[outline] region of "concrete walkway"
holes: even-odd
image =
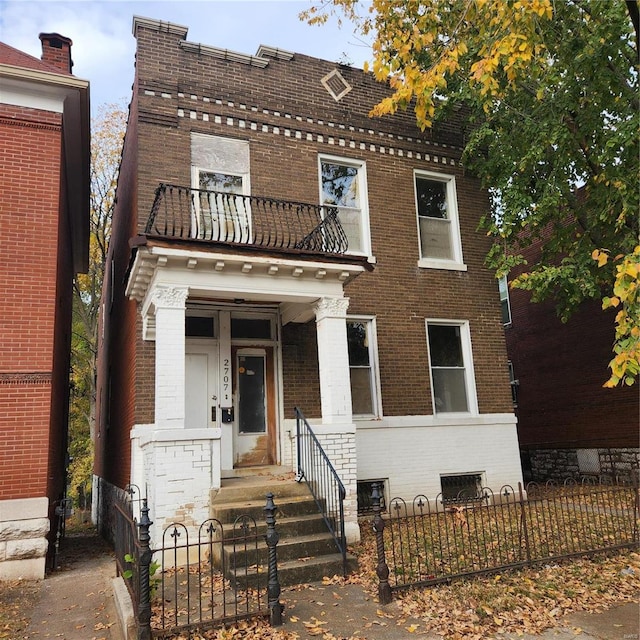
[[[26,634],[12,640],[34,639],[91,640],[125,640],[116,611],[113,589],[115,562],[113,554],[106,544],[95,534],[81,537],[68,537],[61,551],[58,570],[42,581],[39,595],[29,616],[30,622]],[[363,640],[405,640],[419,637],[425,640],[442,640],[440,636],[425,632],[419,620],[406,619],[395,603],[382,607],[358,585],[326,585],[318,583],[283,590],[281,600],[285,605],[285,623],[280,629],[297,634],[299,640],[311,640],[325,637],[340,640],[355,638]],[[599,614],[577,613],[564,618],[562,625],[535,636],[500,635],[506,640],[624,640],[640,640],[639,606],[635,603],[621,606]]]
[[[26,630],[25,638],[43,640],[49,638],[59,640],[125,640],[116,612],[112,583],[115,572],[115,560],[112,552],[103,540],[95,535],[68,536],[61,547],[57,570],[51,573],[41,584],[40,593],[30,617],[30,622]]]

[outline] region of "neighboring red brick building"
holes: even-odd
[[[53,540],[56,523],[55,508],[64,494],[67,423],[68,416],[72,281],[75,273],[86,271],[88,258],[89,207],[89,83],[71,75],[71,40],[57,34],[41,34],[42,61],[0,42],[0,245],[2,253],[0,264],[0,335],[0,531],[0,578],[40,578],[45,574],[45,556]]]
[[[368,116],[389,89],[358,69],[262,45],[254,57],[188,41],[185,26],[135,17],[136,74],[120,173],[105,283],[98,379],[95,495],[105,509],[112,493],[132,482],[148,494],[156,533],[178,516],[191,525],[209,517],[209,499],[239,467],[279,466],[286,471],[295,469],[295,405],[305,411],[346,487],[347,537],[357,538],[357,486],[383,479],[387,493],[411,498],[422,491],[431,496],[460,487],[518,483],[521,472],[498,295],[494,276],[483,266],[490,240],[476,230],[489,201],[479,182],[461,168],[462,122],[453,122],[423,134],[409,111],[378,120]]]
[[[623,475],[638,467],[640,428],[640,392],[637,386],[609,389],[602,387],[610,374],[608,364],[611,359],[614,336],[614,313],[603,311],[598,301],[583,303],[577,312],[564,324],[558,317],[552,302],[530,303],[530,292],[514,289],[509,291],[511,321],[505,325],[507,348],[516,384],[518,431],[525,476],[533,480],[561,479],[586,474],[592,475],[605,474]],[[532,263],[538,251],[536,243],[526,249],[525,257]]]

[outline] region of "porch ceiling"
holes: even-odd
[[[309,320],[304,310],[321,297],[342,297],[344,285],[361,273],[372,268],[365,257],[356,256],[326,257],[264,253],[241,249],[191,247],[152,241],[143,236],[134,239],[132,259],[125,294],[147,309],[150,294],[156,286],[187,287],[191,298],[206,298],[220,300],[238,300],[261,303],[269,302],[281,305],[284,322]]]

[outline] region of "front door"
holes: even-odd
[[[217,344],[210,341],[198,340],[187,340],[185,354],[185,428],[196,428],[217,427],[219,418],[217,380]]]
[[[275,424],[275,396],[273,362],[273,347],[250,348],[233,348],[234,356],[236,410],[234,434],[234,466],[239,467],[275,464],[275,440],[274,436]]]

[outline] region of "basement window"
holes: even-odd
[[[482,500],[482,473],[468,473],[470,474],[448,475],[441,476],[442,502],[446,504],[466,503],[467,502]]]
[[[386,511],[386,489],[387,479],[373,479],[375,480],[357,481],[357,495],[358,515],[370,515],[374,513],[373,508],[372,496],[373,484],[378,483],[382,490],[381,501],[380,503],[381,511]]]

